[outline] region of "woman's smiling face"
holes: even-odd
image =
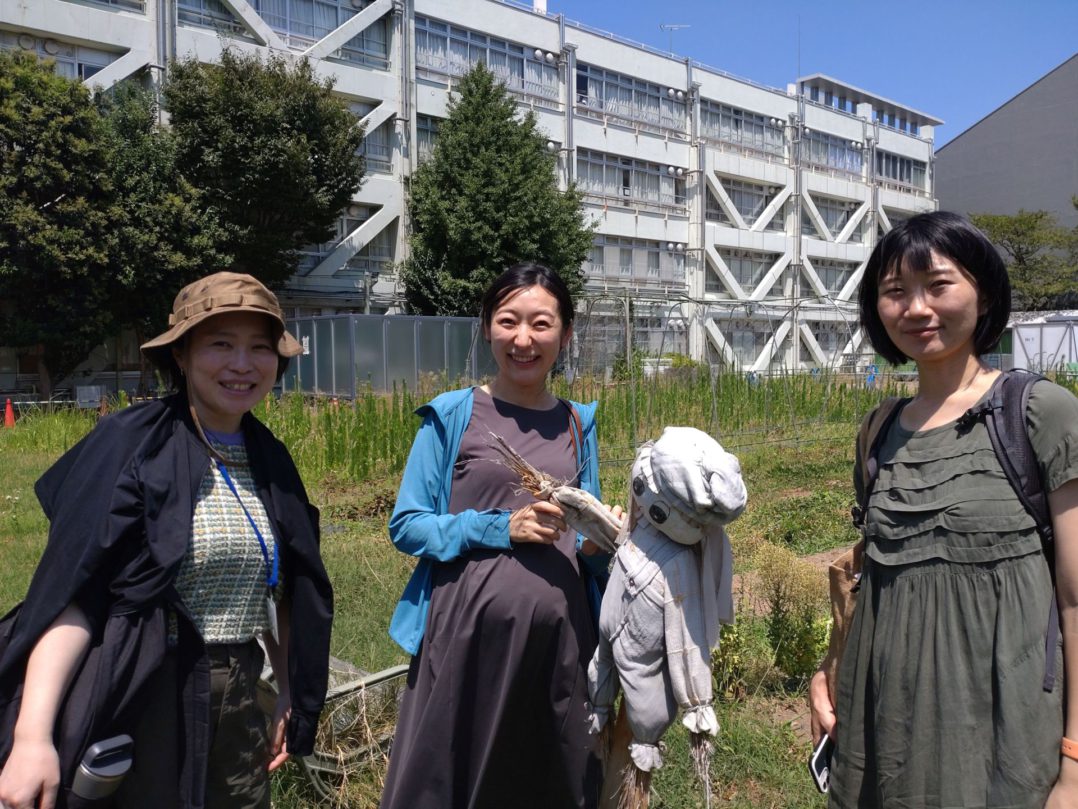
[[[186,379],[189,398],[204,428],[219,432],[230,433],[239,431],[241,417],[263,399],[272,389],[275,382],[279,359],[269,316],[252,312],[238,312],[213,316],[192,328],[181,346],[173,348],[173,354]]]
[[[571,337],[571,327],[566,327],[561,318],[557,298],[541,286],[533,285],[511,292],[494,309],[490,322],[485,329],[498,370],[499,383],[513,386],[522,390],[545,386],[547,375]]]
[[[925,271],[916,271],[904,264],[901,268],[894,268],[880,279],[877,308],[881,322],[894,345],[916,363],[936,362],[953,356],[957,350],[974,354],[974,334],[978,320],[984,309],[977,287],[972,277],[964,268],[948,257],[932,249],[930,265]]]

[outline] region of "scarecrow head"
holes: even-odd
[[[735,519],[744,509],[747,497],[738,460],[709,435],[697,429],[688,427],[666,427],[659,439],[641,446],[631,471],[632,521],[644,520],[670,539],[682,545],[695,545],[718,528]]]

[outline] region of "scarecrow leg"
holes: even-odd
[[[605,765],[603,785],[599,807],[603,809],[617,809],[626,768],[633,766],[629,750],[629,746],[633,738],[632,730],[629,724],[624,699],[622,699],[610,736],[611,740],[608,757]]]

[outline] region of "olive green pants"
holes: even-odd
[[[257,705],[256,691],[265,656],[256,641],[243,644],[220,644],[207,647],[211,668],[211,701],[210,724],[212,735],[207,772],[205,809],[270,809],[270,789],[267,768],[269,760],[267,719]],[[134,765],[117,794],[116,806],[120,809],[146,809],[146,795],[154,795],[153,809],[177,809],[174,787],[172,800],[163,802],[157,800],[162,784],[178,784],[178,741],[173,731],[175,723],[166,719],[178,711],[179,692],[172,659],[166,659],[135,733]]]

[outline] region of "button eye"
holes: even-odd
[[[649,516],[654,523],[659,524],[665,522],[668,516],[668,511],[656,503],[650,506],[648,512]]]
[[[643,494],[645,490],[645,483],[642,476],[637,476],[633,481],[632,488],[635,495],[639,496]]]

